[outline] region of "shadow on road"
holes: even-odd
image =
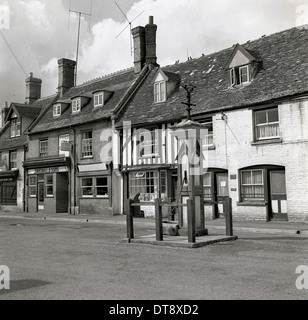
[[[11,280],[10,283],[10,289],[6,290],[0,290],[0,296],[4,294],[13,293],[11,292],[17,291],[35,288],[50,284],[52,283],[44,281],[40,280],[30,279],[25,279],[23,280]]]

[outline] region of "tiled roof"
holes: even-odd
[[[85,83],[85,84],[74,87],[70,89],[59,99],[55,99],[54,103],[58,102],[71,104],[72,98],[79,97],[92,97],[92,92],[99,90],[104,90],[113,92],[113,94],[103,107],[94,108],[93,103],[93,99],[89,99],[87,103],[78,114],[72,115],[71,107],[64,110],[60,117],[56,118],[53,117],[53,111],[52,104],[40,117],[34,126],[30,128],[31,132],[29,133],[37,133],[81,124],[102,119],[105,119],[111,116],[125,94],[137,78],[132,68],[112,75],[97,79],[94,81]]]
[[[37,118],[40,112],[47,108],[53,100],[55,96],[50,96],[52,97],[48,97],[36,100],[33,104],[30,105],[17,103],[12,103],[10,109],[9,113],[14,109],[16,110],[20,117],[28,117],[33,119],[33,120]],[[21,134],[21,136],[15,138],[11,138],[10,127],[9,122],[6,122],[5,126],[1,129],[0,136],[0,151],[3,150],[13,149],[22,147],[27,144],[28,138],[26,134]]]
[[[192,114],[210,113],[228,109],[243,107],[269,102],[284,97],[308,92],[308,29],[293,28],[289,30],[281,32],[242,44],[243,48],[259,61],[262,61],[258,72],[250,84],[234,88],[230,87],[229,73],[226,69],[226,64],[235,47],[233,47],[205,56],[185,62],[163,67],[164,71],[178,74],[183,84],[194,84],[196,88],[192,96],[192,102],[198,106],[193,107]],[[186,101],[185,90],[178,88],[170,95],[165,103],[154,104],[153,89],[151,82],[158,68],[154,68],[145,82],[124,112],[118,123],[119,127],[123,121],[130,121],[134,124],[144,124],[156,122],[162,122],[181,119],[186,116],[185,106],[180,103]]]

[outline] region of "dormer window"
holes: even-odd
[[[53,108],[53,116],[56,117],[60,116],[61,114],[61,104],[56,104],[58,105],[54,105]]]
[[[15,118],[11,120],[11,138],[17,137],[20,136],[21,132],[21,123],[19,119],[17,118]]]
[[[73,100],[72,103],[72,113],[75,114],[80,112],[81,108],[81,98],[77,98]]]
[[[165,81],[161,81],[159,82],[155,82],[154,85],[154,102],[156,103],[165,102],[166,100],[166,83]]]
[[[104,105],[104,93],[102,92],[100,93],[98,93],[94,94],[94,107],[99,107]]]
[[[226,69],[229,70],[230,84],[232,86],[238,86],[247,84],[251,82],[256,73],[258,69],[258,65],[260,61],[258,61],[241,45],[237,44],[234,49],[226,65]]]
[[[245,84],[250,82],[249,67],[247,64],[246,66],[236,67],[232,68],[230,71],[230,76],[231,84],[232,86],[237,85]]]

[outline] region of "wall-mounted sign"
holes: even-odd
[[[232,174],[231,176],[230,174],[230,179],[232,180],[236,180],[237,179],[237,175],[236,174]]]
[[[61,146],[61,151],[71,151],[71,143],[68,141],[62,141]]]
[[[28,173],[29,175],[36,174],[55,173],[64,172],[68,172],[68,168],[66,167],[53,167],[49,168],[44,168],[32,169],[28,170]]]
[[[6,165],[6,161],[5,161],[1,159],[0,162],[0,167],[2,167]]]

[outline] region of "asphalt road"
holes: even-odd
[[[308,265],[308,238],[303,235],[274,235],[255,233],[240,233],[237,241],[217,244],[197,249],[172,248],[119,243],[119,240],[126,237],[125,225],[90,224],[74,222],[60,222],[6,219],[0,220],[0,265],[6,265],[10,268],[11,284],[10,290],[0,290],[0,300],[57,299],[149,300],[174,300],[255,299],[259,300],[294,299],[308,300],[308,290],[298,290],[295,285],[298,275],[294,272],[299,265]],[[136,236],[155,233],[147,227],[136,226]]]

